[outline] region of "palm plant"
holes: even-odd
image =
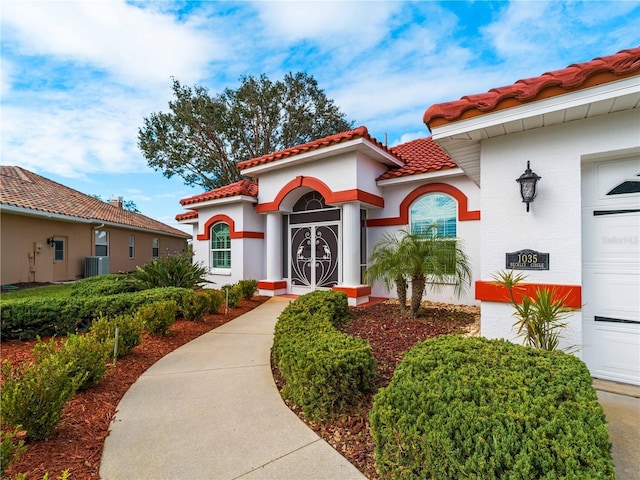
[[[543,287],[536,289],[534,298],[526,294],[522,284],[527,277],[523,274],[516,274],[512,271],[506,272],[502,271],[494,275],[494,283],[506,288],[509,292],[510,299],[515,311],[513,315],[518,319],[513,325],[517,330],[517,335],[523,338],[525,344],[537,348],[548,350],[555,350],[559,348],[562,332],[568,325],[565,320],[576,310],[571,307],[567,306],[568,295],[561,296],[556,290]],[[570,353],[574,351],[575,347],[571,346],[564,350]],[[520,299],[518,302],[514,293],[518,293]]]
[[[411,314],[417,317],[425,288],[428,284],[432,290],[438,291],[442,289],[445,284],[452,285],[456,296],[462,295],[471,284],[471,271],[470,262],[459,240],[439,237],[434,234],[434,225],[422,233],[413,233],[403,229],[400,252],[403,259],[404,267],[411,279]]]
[[[413,316],[417,316],[427,282],[432,290],[439,290],[446,284],[453,285],[455,295],[460,296],[470,284],[471,276],[470,262],[458,240],[436,237],[433,233],[433,226],[422,233],[412,233],[407,230],[400,230],[400,236],[387,234],[374,245],[368,268],[365,273],[365,279],[371,283],[380,280],[389,291],[394,282],[402,310],[406,308],[407,279],[411,279],[412,286],[410,311]]]
[[[407,292],[408,286],[406,269],[404,267],[402,255],[400,249],[402,240],[393,234],[387,233],[374,245],[369,261],[369,265],[364,274],[365,281],[371,284],[381,281],[389,292],[395,283],[397,295],[400,305],[400,310],[403,312],[406,308]]]

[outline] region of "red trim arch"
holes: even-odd
[[[279,210],[281,204],[286,196],[294,190],[300,187],[307,187],[319,192],[324,198],[327,204],[346,202],[353,201],[358,201],[380,207],[384,207],[384,199],[376,195],[357,189],[353,189],[334,192],[322,181],[313,177],[298,176],[284,185],[272,202],[261,203],[256,206],[256,213],[264,213]]]
[[[210,232],[211,228],[215,223],[222,222],[229,224],[230,236],[231,239],[244,238],[252,238],[263,239],[265,234],[261,232],[243,231],[235,231],[235,221],[230,217],[223,214],[219,214],[212,217],[210,217],[204,225],[204,229],[203,233],[197,235],[197,240],[210,240]]]
[[[480,210],[474,210],[472,211],[468,210],[468,198],[462,191],[451,185],[442,183],[432,183],[418,187],[409,193],[401,203],[399,209],[400,215],[397,217],[374,219],[369,219],[366,225],[370,227],[381,226],[386,226],[407,225],[409,222],[409,215],[410,205],[418,198],[429,193],[444,193],[454,198],[458,204],[458,221],[480,220]]]

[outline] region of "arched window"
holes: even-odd
[[[229,270],[231,267],[231,254],[230,231],[229,225],[224,222],[216,222],[211,228],[211,257],[210,264],[212,269],[224,269]]]
[[[457,235],[457,204],[455,200],[448,195],[440,193],[431,193],[421,197],[412,204],[410,210],[410,225],[412,233],[425,233],[432,226],[431,234],[443,238],[455,238]]]

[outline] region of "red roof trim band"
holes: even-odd
[[[409,222],[409,212],[411,204],[417,199],[422,196],[429,193],[444,193],[454,198],[458,204],[458,220],[463,221],[480,220],[480,210],[468,211],[468,198],[464,193],[455,187],[447,184],[439,183],[433,183],[420,186],[409,193],[401,203],[399,209],[401,214],[397,217],[373,219],[367,220],[367,227],[407,225]]]
[[[358,201],[380,207],[384,207],[384,199],[376,195],[357,189],[346,190],[334,192],[323,182],[317,178],[311,177],[298,176],[286,184],[278,193],[273,202],[261,203],[256,206],[256,213],[264,213],[278,211],[285,197],[294,190],[301,187],[307,187],[319,192],[324,197],[326,204],[340,203],[352,201]]]
[[[230,217],[223,214],[219,214],[208,219],[203,228],[204,229],[203,233],[197,235],[197,240],[210,240],[210,232],[213,225],[219,222],[223,222],[229,225],[231,239],[246,238],[254,238],[263,239],[265,234],[261,232],[241,231],[235,231],[235,221]]]

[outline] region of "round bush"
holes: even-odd
[[[371,414],[371,428],[375,440],[377,468],[385,478],[398,479],[420,478],[439,479],[463,478],[494,479],[614,478],[607,424],[585,364],[576,357],[560,352],[551,352],[525,347],[500,340],[444,336],[426,341],[411,349],[397,368],[391,383],[376,396]]]
[[[168,301],[161,301],[142,306],[137,310],[136,315],[140,321],[151,335],[158,336],[167,336],[170,327],[175,323],[176,314],[178,309],[178,305],[174,300]]]

